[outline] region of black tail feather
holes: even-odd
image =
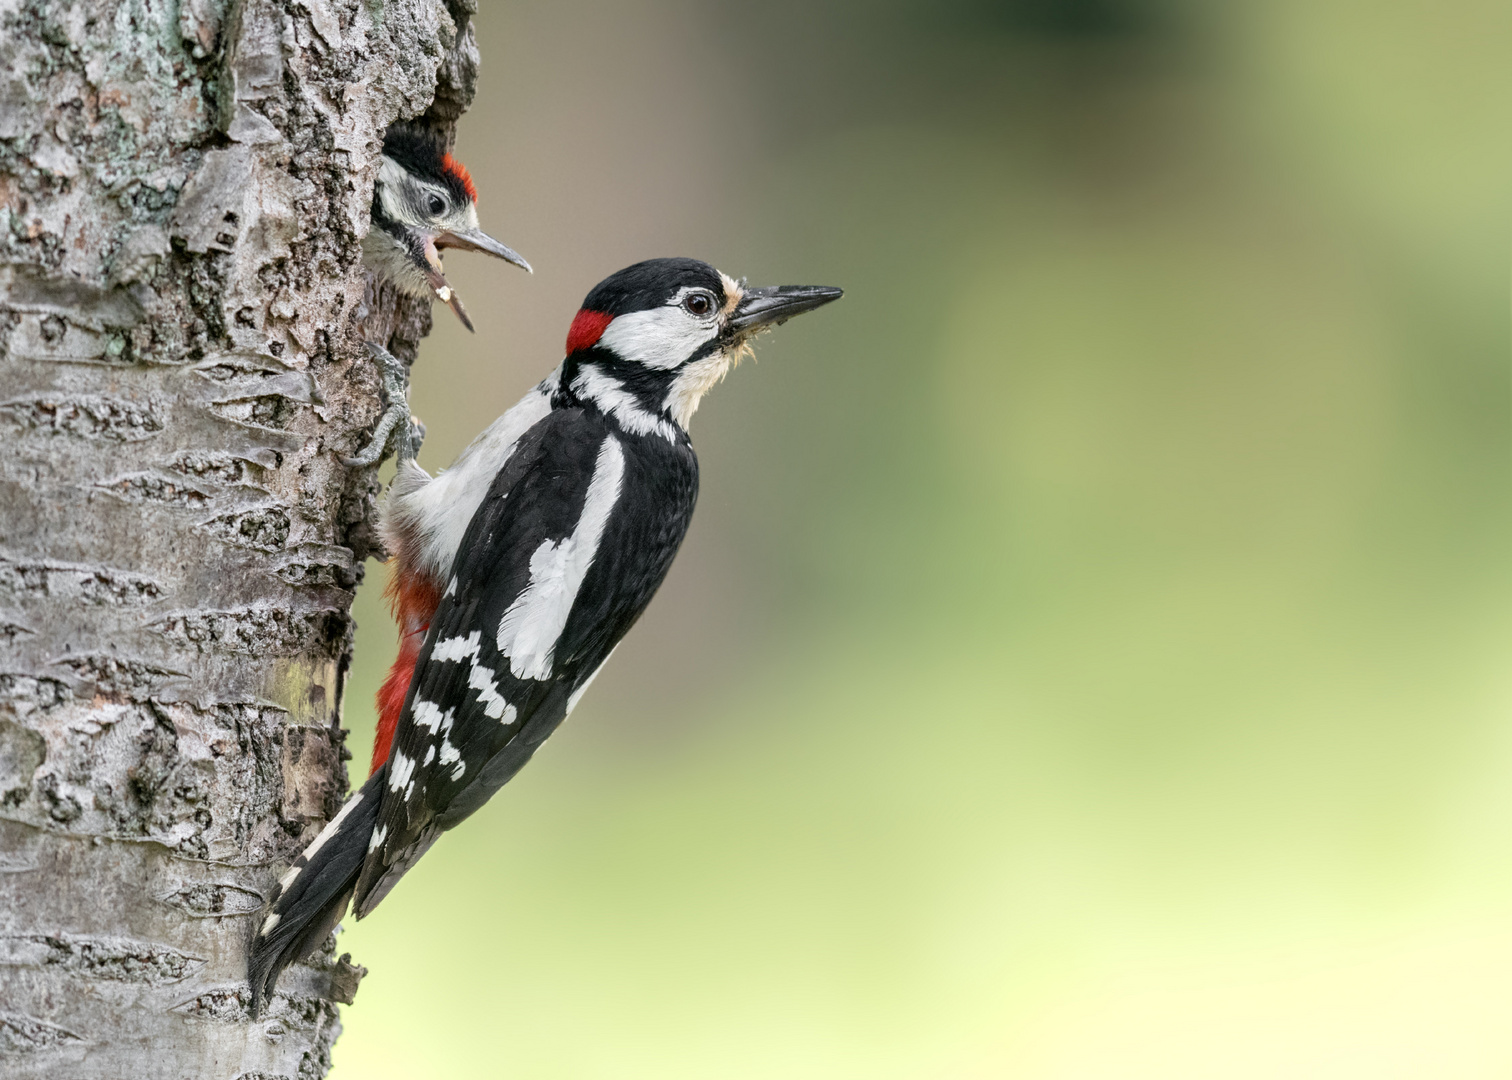
[[[248,971],[251,988],[251,1014],[256,1017],[265,1001],[270,1000],[281,972],[317,949],[345,913],[367,853],[369,841],[377,823],[382,784],[388,770],[380,769],[349,799],[338,815],[296,860],[274,892],[249,951]]]

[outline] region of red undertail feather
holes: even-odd
[[[396,559],[397,567],[384,591],[400,629],[400,647],[398,656],[377,695],[377,704],[379,717],[370,774],[386,763],[426,631],[440,601],[440,590],[429,578],[406,569],[402,559]]]
[[[596,344],[613,318],[610,314],[583,309],[576,315],[571,325],[566,343],[566,353],[569,355],[579,350],[589,348]]]
[[[473,181],[466,167],[448,153],[442,159],[442,170],[461,183],[472,202],[477,203],[477,192]]]

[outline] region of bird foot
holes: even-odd
[[[382,393],[385,409],[368,443],[355,455],[342,458],[343,464],[352,467],[364,467],[381,461],[393,450],[401,464],[415,457],[425,434],[424,426],[409,414],[407,395],[407,367],[383,347],[369,342],[366,346],[370,355],[378,363],[382,377]]]

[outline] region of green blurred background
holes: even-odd
[[[340,943],[371,968],[335,1053],[337,1079],[504,1077],[591,1080],[1506,1077],[1512,1074],[1512,671],[1508,253],[1512,134],[1512,7],[1495,0],[1271,0],[1205,5],[1147,0],[959,0],[871,3],[517,0],[484,4],[477,20],[484,72],[457,151],[478,177],[484,225],[535,262],[535,277],[463,254],[447,264],[480,329],[466,336],[443,309],[415,371],[414,409],[430,426],[421,462],[438,469],[554,364],[579,299],[604,274],[646,256],[694,254],[755,283],[842,284],[846,300],[779,330],[707,402],[694,423],[705,492],[688,543],[657,601],[549,748]],[[359,764],[371,743],[371,697],[395,648],[374,565],[358,602],[357,668],[346,711]]]

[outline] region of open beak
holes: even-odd
[[[489,236],[480,229],[466,229],[464,230],[443,230],[436,235],[434,243],[437,248],[455,248],[461,250],[482,252],[500,258],[533,274],[533,269],[525,259],[512,249]]]
[[[449,306],[468,330],[473,331],[473,326],[459,298],[444,276],[439,251],[446,248],[481,252],[499,257],[532,273],[533,269],[523,257],[478,229],[442,230],[433,236],[425,238],[423,254],[427,265],[426,278],[437,298]]]
[[[437,298],[449,306],[469,332],[475,332],[472,324],[459,297],[449,284],[442,271],[442,266],[438,250],[438,241],[429,238],[425,240],[423,253],[427,265],[424,271],[427,282],[433,290]]]
[[[780,286],[746,289],[727,325],[727,333],[736,338],[743,338],[782,323],[795,316],[815,309],[841,297],[844,291],[836,287],[815,286]]]

